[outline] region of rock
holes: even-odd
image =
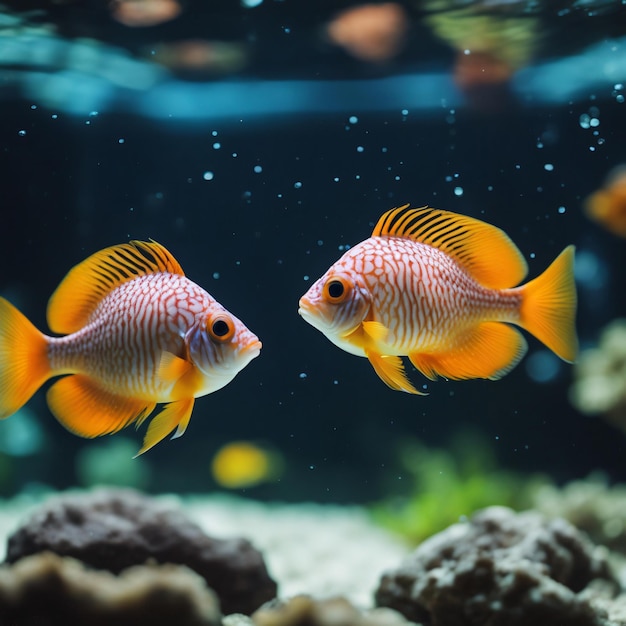
[[[184,566],[176,565],[155,565],[135,566],[123,571],[117,576],[108,572],[89,570],[80,561],[46,552],[22,558],[14,565],[0,565],[0,624],[20,626],[30,625],[45,626],[135,626],[142,624],[157,626],[221,626],[221,616],[217,597],[206,585],[202,578]]]
[[[245,539],[217,539],[209,537],[180,510],[131,490],[119,489],[103,489],[88,493],[66,494],[52,498],[33,513],[31,517],[8,538],[7,561],[12,563],[25,556],[48,550],[60,555],[73,557],[95,568],[107,570],[116,574],[133,565],[143,564],[149,560],[164,563],[182,564],[197,572],[218,595],[223,613],[251,613],[262,604],[276,596],[277,584],[270,578],[261,554]]]
[[[407,621],[399,613],[393,610],[382,608],[364,611],[359,610],[346,599],[342,597],[323,599],[315,599],[305,595],[298,595],[286,601],[273,601],[262,607],[252,615],[249,623],[237,620],[229,621],[233,616],[225,619],[224,626],[408,626],[412,623]]]
[[[375,594],[377,605],[394,608],[411,620],[435,626],[534,626],[560,623],[570,626],[597,626],[607,623],[606,614],[581,593],[593,581],[599,579],[607,581],[615,593],[618,585],[602,549],[594,547],[589,540],[564,519],[549,520],[534,512],[516,513],[503,507],[490,507],[474,515],[469,522],[456,524],[422,543],[397,570],[385,573]]]

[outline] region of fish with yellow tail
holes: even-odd
[[[261,343],[249,329],[202,288],[187,278],[178,262],[163,246],[155,242],[132,241],[97,252],[71,270],[51,297],[47,311],[47,321],[52,332],[63,336],[47,336],[37,329],[7,300],[0,298],[0,418],[6,418],[19,410],[48,378],[64,375],[50,387],[46,395],[49,408],[61,424],[76,435],[89,438],[115,433],[132,423],[141,425],[161,402],[167,405],[150,421],[139,456],[175,430],[173,438],[182,436],[189,423],[195,399],[224,387],[260,352]]]
[[[412,208],[407,204],[384,213],[374,228],[372,236],[347,251],[308,291],[299,301],[299,314],[336,345],[350,353],[367,357],[380,378],[392,389],[420,394],[407,377],[401,357],[406,357],[428,379],[499,379],[511,371],[523,357],[527,349],[526,340],[513,324],[531,333],[564,361],[574,362],[578,351],[575,327],[576,292],[573,274],[574,246],[568,246],[540,277],[518,286],[527,274],[527,264],[518,248],[501,229],[476,219],[431,207]]]

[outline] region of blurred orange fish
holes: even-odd
[[[626,165],[620,165],[610,171],[603,187],[590,195],[584,201],[584,208],[588,217],[601,224],[608,230],[614,234],[626,238]]]
[[[577,352],[575,325],[576,293],[573,275],[574,247],[569,245],[540,277],[516,288],[526,275],[527,265],[519,250],[502,230],[476,219],[428,207],[416,209],[407,205],[387,211],[377,223],[371,237],[350,249],[300,299],[299,314],[336,345],[353,354],[367,357],[380,378],[391,388],[415,394],[419,393],[406,376],[401,356],[407,356],[413,365],[429,379],[500,379],[521,360],[527,349],[525,338],[509,324],[518,325],[532,334],[565,361],[574,362]]]
[[[151,415],[157,403],[169,403],[151,420],[139,456],[176,429],[174,437],[182,436],[189,422],[195,398],[215,391],[224,386],[260,352],[261,343],[251,331],[204,290],[187,278],[176,260],[163,246],[155,242],[133,241],[105,249],[91,256],[70,271],[50,299],[46,316],[50,329],[64,337],[50,337],[40,332],[9,302],[0,297],[0,418],[9,417],[28,401],[43,383],[51,377],[68,374],[51,386],[47,393],[48,406],[57,419],[74,434],[89,438],[114,433],[134,422],[139,426]]]

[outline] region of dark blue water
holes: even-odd
[[[581,209],[584,198],[601,186],[608,171],[626,159],[626,32],[619,3],[600,3],[595,9],[562,6],[539,16],[524,5],[518,19],[543,18],[533,35],[541,42],[537,55],[502,83],[462,89],[454,77],[455,50],[429,31],[434,49],[410,38],[426,29],[425,13],[407,6],[409,41],[395,61],[370,65],[324,43],[315,35],[334,12],[328,4],[314,18],[300,13],[293,2],[264,3],[255,8],[239,7],[224,19],[223,38],[256,42],[259,56],[229,75],[172,70],[146,61],[141,52],[156,41],[200,33],[196,24],[208,25],[204,37],[218,37],[218,14],[188,3],[183,22],[146,29],[127,29],[112,20],[97,22],[88,5],[72,3],[24,17],[11,12],[0,45],[0,162],[3,184],[0,238],[0,290],[44,330],[46,301],[70,267],[98,249],[133,238],[153,238],[167,246],[189,275],[260,335],[264,351],[225,389],[197,401],[189,429],[182,439],[161,444],[140,459],[150,471],[150,490],[199,491],[212,488],[209,463],[218,447],[236,438],[271,442],[284,456],[287,469],[281,480],[255,490],[259,497],[367,502],[398,488],[398,445],[410,437],[444,450],[455,436],[469,428],[480,434],[503,469],[543,473],[560,482],[600,469],[616,480],[624,480],[625,434],[599,416],[582,415],[568,400],[573,367],[551,358],[532,337],[528,357],[501,381],[429,382],[427,398],[392,392],[376,376],[367,361],[342,352],[296,315],[298,297],[350,246],[368,237],[381,212],[404,203],[425,204],[478,217],[504,229],[522,250],[534,278],[570,243],[576,243],[580,264],[578,327],[582,347],[594,346],[604,325],[625,314],[626,243],[587,218]],[[36,426],[23,437],[41,442],[25,453],[5,448],[0,490],[7,495],[39,482],[59,488],[77,483],[76,458],[82,450],[103,443],[75,438],[55,422],[40,391],[29,404]],[[574,45],[563,35],[566,26],[586,32]],[[7,429],[20,414],[0,424],[0,439],[17,437]],[[40,33],[47,20],[57,25],[57,32]],[[143,438],[131,428],[116,437]],[[410,378],[419,385],[425,383],[414,370]],[[554,49],[544,42],[554,33]]]

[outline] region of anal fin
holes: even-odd
[[[139,399],[121,396],[105,389],[88,376],[80,374],[65,376],[51,386],[47,393],[47,401],[51,411],[62,425],[76,435],[87,438],[92,438],[117,432],[139,418],[152,412],[156,404]]]
[[[416,389],[412,384],[407,377],[401,357],[388,355],[382,355],[374,351],[366,351],[366,355],[377,374],[391,389],[419,395],[426,395]]]
[[[486,322],[477,325],[464,333],[457,346],[445,352],[431,353],[411,353],[408,358],[416,368],[431,380],[441,377],[453,380],[481,378],[495,380],[501,378],[514,368],[523,357],[527,349],[526,341],[519,331],[507,324],[496,322]]]
[[[176,428],[178,429],[172,438],[180,437],[184,432],[189,422],[195,401],[193,397],[172,402],[166,405],[161,412],[156,415],[151,421],[148,427],[142,447],[135,456],[134,458],[141,455],[154,446],[166,437]]]

